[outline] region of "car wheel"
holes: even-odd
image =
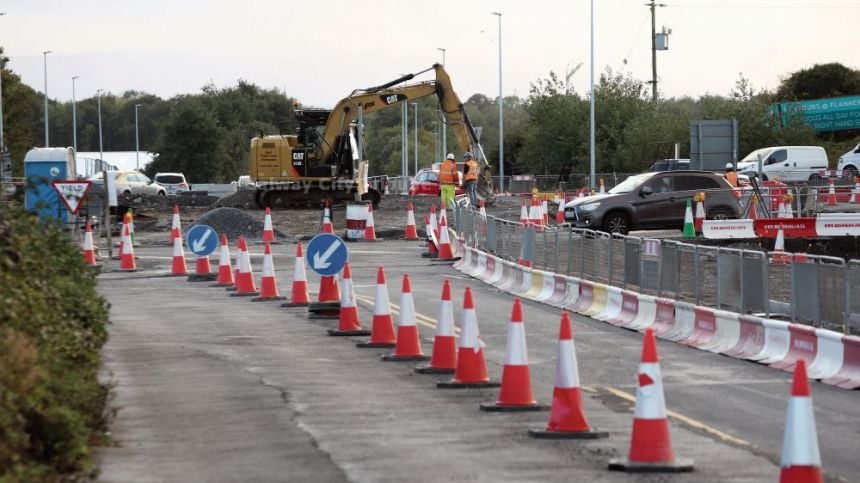
[[[158,194],[158,196],[166,196],[166,192],[164,191],[159,191]]]
[[[616,212],[611,212],[605,216],[602,226],[604,231],[610,233],[616,233],[625,235],[630,231],[631,225],[630,219],[628,215],[622,212]]]
[[[736,217],[729,208],[715,208],[708,211],[708,219],[715,220],[725,220],[737,218]]]
[[[860,175],[857,168],[852,166],[847,166],[843,171],[843,176],[849,177],[849,181],[853,183],[855,178],[856,178]]]

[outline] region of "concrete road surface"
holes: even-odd
[[[114,446],[99,451],[103,481],[512,481],[750,481],[777,481],[790,375],[775,369],[658,340],[675,455],[695,459],[695,473],[670,476],[643,476],[607,472],[607,459],[628,454],[641,334],[575,315],[573,325],[587,415],[592,425],[611,432],[609,439],[593,441],[550,441],[529,439],[526,430],[545,426],[549,413],[488,413],[477,410],[479,403],[495,401],[499,389],[441,390],[434,383],[445,377],[413,374],[414,363],[379,361],[384,349],[357,349],[354,343],[366,338],[331,338],[324,333],[337,322],[308,320],[306,310],[229,296],[225,290],[164,275],[170,266],[170,247],[138,248],[139,273],[108,272],[100,276],[100,291],[112,303],[110,339],[105,349],[106,370],[115,385]],[[490,374],[495,380],[501,376],[512,297],[440,264],[421,259],[417,242],[395,241],[348,245],[362,324],[369,329],[377,266],[385,265],[396,322],[401,275],[410,273],[425,354],[430,353],[441,284],[447,276],[452,282],[458,325],[464,285],[472,286]],[[860,393],[812,383],[823,466],[830,481],[860,481]],[[550,402],[554,379],[559,310],[525,301],[524,312],[534,394],[542,402]],[[275,246],[275,268],[282,294],[288,294],[293,267],[294,245]],[[261,246],[251,247],[259,276]],[[309,271],[310,285],[315,290],[318,278]]]

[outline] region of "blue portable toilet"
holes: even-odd
[[[25,176],[28,188],[25,194],[25,207],[28,211],[38,214],[41,219],[57,219],[64,223],[72,221],[65,204],[59,198],[51,183],[55,181],[68,181],[76,179],[76,166],[74,148],[34,148],[28,151],[24,160]]]

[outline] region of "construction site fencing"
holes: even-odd
[[[468,245],[514,262],[524,262],[537,269],[584,279],[650,295],[683,301],[717,309],[783,320],[852,333],[860,333],[860,260],[846,260],[834,257],[809,255],[795,256],[761,250],[707,246],[675,240],[646,238],[575,228],[568,224],[553,226],[523,226],[518,222],[480,214],[466,205],[455,204],[453,212],[453,225]]]

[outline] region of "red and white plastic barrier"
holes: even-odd
[[[775,238],[781,228],[786,238],[799,237],[803,238],[833,236],[860,236],[860,214],[854,213],[828,213],[817,217],[795,218],[771,218],[724,220],[704,220],[702,230],[704,238],[715,239],[754,238]]]

